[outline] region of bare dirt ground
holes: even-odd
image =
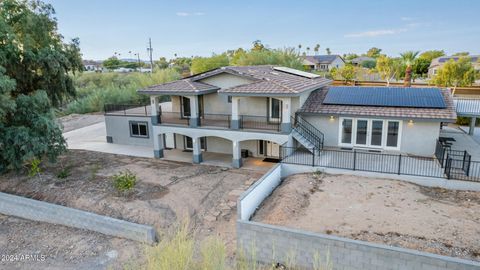
[[[217,235],[225,242],[231,257],[235,246],[236,199],[239,195],[261,176],[259,172],[160,160],[109,154],[78,150],[73,150],[61,157],[57,164],[43,164],[41,175],[31,178],[23,173],[11,173],[0,177],[0,191],[89,211],[137,223],[152,225],[160,232],[164,232],[172,225],[188,217],[197,233],[199,240],[211,235]],[[45,262],[12,263],[0,262],[0,267],[5,266],[10,269],[34,269],[40,267],[44,269],[104,269],[108,266],[118,270],[126,263],[142,261],[144,246],[136,242],[82,230],[10,217],[0,216],[0,249],[3,254],[43,254],[47,256]],[[126,195],[118,193],[112,186],[111,175],[127,169],[135,173],[139,179],[133,192]],[[64,179],[59,178],[57,173],[66,168],[70,175]]]
[[[103,114],[99,112],[100,113],[82,114],[72,114],[58,118],[59,123],[62,124],[63,128],[63,132],[67,132],[87,126],[95,124],[104,121],[104,116]]]
[[[399,181],[344,175],[310,174],[298,174],[287,178],[264,203],[254,217],[255,221],[345,237],[360,240],[419,250],[432,253],[480,261],[480,192],[454,191],[437,188],[427,188]]]

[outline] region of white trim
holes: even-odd
[[[372,118],[363,118],[343,117],[339,117],[338,134],[338,146],[341,147],[364,148],[377,149],[392,150],[399,151],[401,148],[401,142],[403,121],[401,120],[382,119]],[[388,122],[398,122],[399,126],[398,130],[397,147],[389,147],[386,145],[387,141],[388,131]],[[372,130],[372,121],[383,121],[382,130],[382,136],[381,145],[377,146],[371,144]],[[367,125],[366,144],[356,144],[357,136],[357,120],[362,120],[367,121]],[[352,121],[352,126],[351,143],[342,143],[343,128],[343,121],[347,119]]]

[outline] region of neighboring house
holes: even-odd
[[[303,65],[309,70],[320,71],[329,71],[333,68],[339,68],[344,66],[345,62],[341,56],[337,55],[315,55],[313,56],[305,56],[303,61]]]
[[[448,91],[436,88],[424,89],[340,87],[328,87],[331,81],[314,74],[283,67],[261,66],[233,67],[228,66],[172,82],[154,86],[138,91],[151,96],[151,106],[139,109],[123,106],[106,107],[105,117],[108,142],[152,147],[156,158],[164,157],[164,149],[178,149],[192,152],[193,163],[202,163],[204,152],[231,154],[233,167],[240,167],[246,156],[273,158],[281,158],[283,150],[301,146],[309,149],[326,147],[347,148],[362,148],[383,151],[403,152],[415,155],[429,156],[433,155],[442,122],[454,122],[456,118],[451,95]],[[171,106],[158,105],[161,96],[170,96]],[[372,103],[359,103],[374,99]]]
[[[84,60],[82,61],[85,71],[100,72],[102,71],[102,63],[98,61],[90,60]]]
[[[371,57],[365,56],[359,56],[361,57],[357,57],[351,60],[350,61],[351,64],[355,66],[361,66],[363,62],[372,61],[376,61],[376,59]]]
[[[453,61],[458,61],[458,59],[462,57],[462,56],[444,56],[433,59],[429,67],[428,72],[428,77],[431,78],[435,75],[436,75],[439,69],[444,64],[451,59],[455,60]],[[468,57],[472,63],[473,67],[474,66],[475,70],[480,71],[480,55],[471,55],[467,56],[463,56],[464,57]]]

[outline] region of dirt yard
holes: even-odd
[[[317,174],[298,174],[287,178],[264,203],[253,219],[257,221],[361,240],[408,248],[444,255],[476,260],[480,260],[480,192],[452,191],[436,188],[427,188],[395,180],[379,179],[345,175],[330,175],[319,173]]]
[[[160,160],[149,158],[132,157],[79,150],[72,150],[60,159],[58,164],[44,164],[41,175],[31,178],[24,174],[12,173],[0,177],[0,191],[89,211],[137,223],[152,225],[160,232],[164,232],[173,224],[188,217],[200,240],[207,236],[217,235],[223,239],[226,244],[229,255],[233,255],[235,240],[236,201],[239,195],[261,176],[259,172]],[[9,269],[36,269],[40,268],[60,269],[74,265],[76,269],[104,269],[108,266],[114,269],[121,269],[122,264],[141,260],[144,248],[136,242],[86,231],[10,217],[0,216],[0,249],[3,254],[29,254],[33,252],[46,255],[45,262],[11,263],[0,262],[0,267],[7,265]],[[127,195],[118,193],[112,186],[111,175],[127,169],[136,174],[139,179],[134,191]],[[61,170],[68,171],[69,176],[64,179],[57,177]]]
[[[87,126],[95,124],[104,121],[104,115],[101,113],[93,113],[89,114],[72,114],[58,118],[58,122],[63,126],[63,132],[67,132]]]

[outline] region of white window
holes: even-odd
[[[400,148],[401,129],[402,121],[398,120],[369,119],[359,118],[340,118],[339,133],[339,146],[377,148],[393,150],[399,150]]]
[[[281,120],[281,117],[282,101],[278,99],[273,98],[269,98],[269,121],[272,121],[276,122]]]
[[[147,122],[141,122],[131,121],[130,124],[130,133],[131,137],[149,138],[148,131],[148,126]]]

